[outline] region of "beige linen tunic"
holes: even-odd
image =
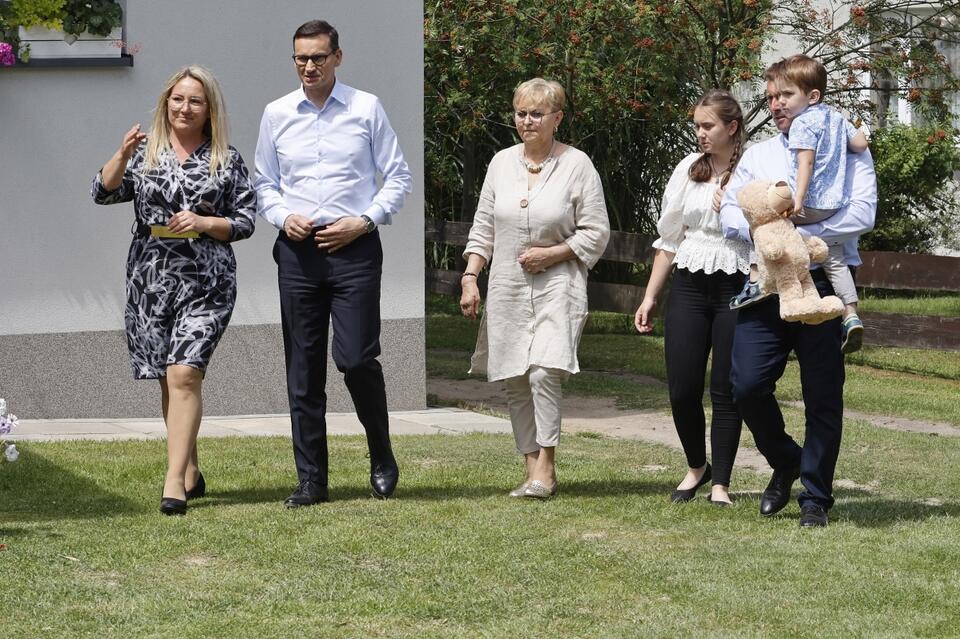
[[[569,147],[545,167],[534,187],[528,192],[526,167],[520,162],[522,143],[496,154],[489,165],[464,255],[475,253],[484,257],[491,264],[487,298],[470,373],[486,373],[490,382],[522,375],[533,365],[578,373],[577,347],[587,315],[587,272],[602,255],[609,237],[609,226],[601,181],[589,158],[579,150]],[[577,258],[553,265],[542,273],[527,273],[521,267],[517,258],[530,247],[549,247],[565,241]]]

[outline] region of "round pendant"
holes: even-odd
[[[522,208],[526,208],[528,205],[528,201],[526,198],[522,198],[520,201],[520,207]]]

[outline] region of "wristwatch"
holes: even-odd
[[[369,234],[375,230],[377,225],[369,216],[365,215],[359,216],[363,219],[366,225],[365,228],[365,232]]]

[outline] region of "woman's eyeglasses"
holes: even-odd
[[[514,116],[519,120],[524,120],[528,117],[535,123],[539,123],[546,115],[550,115],[559,112],[556,111],[545,113],[538,111],[515,111]]]

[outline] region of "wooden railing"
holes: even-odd
[[[857,286],[898,290],[928,290],[960,293],[960,258],[886,252],[861,252],[863,265],[857,268]],[[960,318],[883,313],[861,313],[866,326],[865,339],[868,344],[947,350],[960,350]],[[640,303],[644,292],[643,287],[589,281],[588,297],[591,310],[633,313]],[[614,231],[601,259],[627,263],[649,263],[653,256],[652,244],[656,237]],[[461,247],[466,245],[470,224],[432,219],[426,219],[425,240]],[[426,291],[451,295],[460,295],[460,271],[426,270]],[[480,277],[481,292],[485,295],[486,278]]]

